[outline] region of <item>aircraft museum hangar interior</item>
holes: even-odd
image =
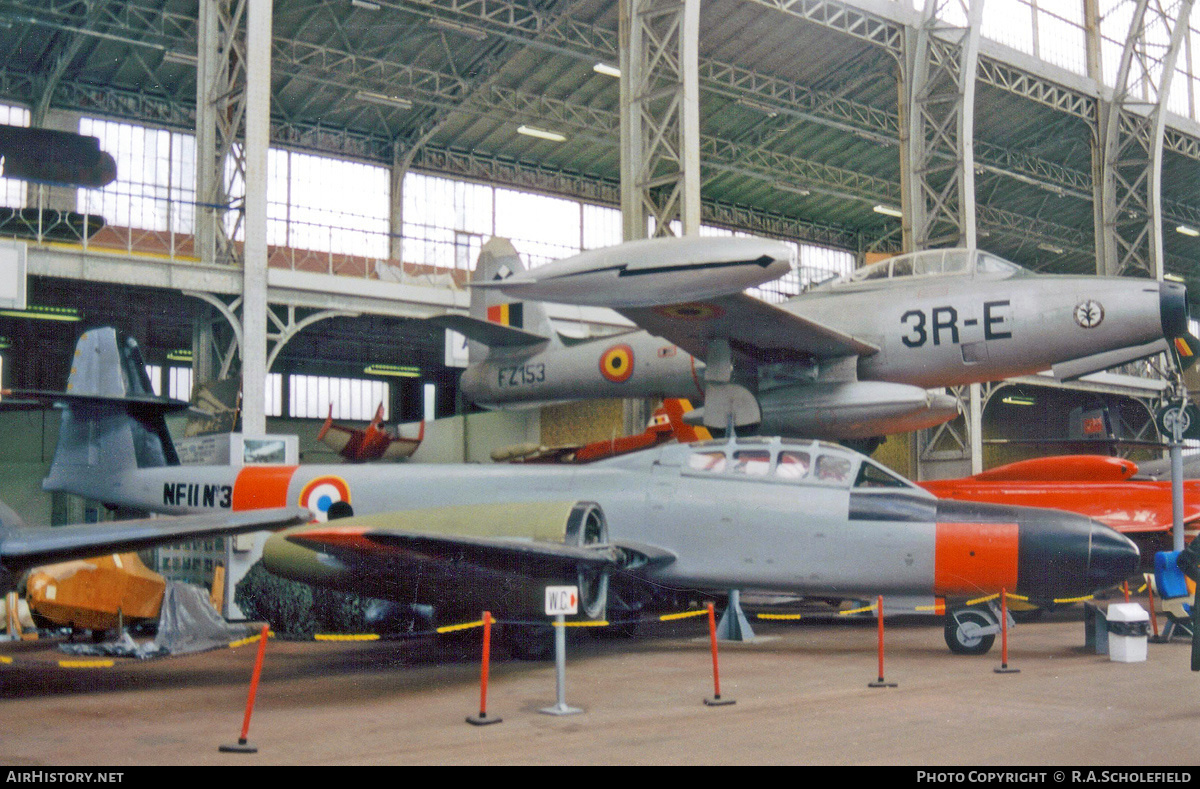
[[[154,394],[192,403],[165,416],[184,463],[258,464],[250,439],[291,436],[267,462],[352,464],[325,436],[332,428],[364,428],[374,415],[420,445],[400,464],[489,463],[506,447],[583,445],[642,433],[664,398],[681,398],[717,437],[731,419],[740,435],[788,407],[809,407],[805,386],[870,381],[874,363],[894,365],[893,385],[928,391],[912,420],[888,422],[871,392],[830,393],[791,438],[842,440],[908,480],[959,478],[1027,458],[1078,453],[1156,462],[1167,457],[1164,413],[1187,392],[1186,339],[1158,330],[1160,290],[1173,284],[1183,313],[1200,286],[1200,29],[1185,3],[1162,6],[1126,0],[811,0],[497,0],[483,4],[435,0],[6,0],[0,4],[0,122],[92,137],[116,169],[69,158],[2,181],[0,355],[5,389],[64,392],[83,330],[107,326],[136,341]],[[59,412],[17,392],[0,415],[0,497],[32,524],[60,525],[142,514],[43,486],[61,437]],[[576,303],[539,297],[537,270],[559,260],[643,239],[705,239],[672,258],[669,245],[606,260],[636,273],[662,264],[621,303],[603,304],[601,283]],[[1037,370],[1019,367],[1069,331],[1119,327],[1134,296],[1092,296],[1089,281],[1120,277],[1153,294],[1151,335],[1066,351]],[[793,297],[838,293],[830,281],[859,273],[860,298],[795,322],[836,333],[837,354],[770,341],[794,325],[772,323]],[[727,239],[772,241],[787,269],[721,294],[688,288],[730,269],[716,246]],[[146,562],[166,577],[207,585],[236,542],[218,539],[159,548]],[[517,252],[492,279],[534,282],[529,297],[471,286],[477,263],[502,238]],[[685,386],[634,389],[646,363],[692,358]],[[556,349],[573,353],[574,388],[538,396]],[[652,360],[636,356],[624,333],[667,324],[677,327]],[[976,283],[1034,283],[1032,291],[956,290],[933,277],[973,272]],[[827,433],[820,426],[851,407],[869,424],[915,427]],[[936,347],[951,354],[943,381],[925,360],[904,368],[904,352]],[[486,354],[504,361],[473,391],[459,378]],[[887,262],[907,253],[963,248],[928,267]],[[690,346],[707,319],[735,334]],[[748,299],[760,307],[725,323],[721,314]],[[732,389],[725,415],[705,390]],[[999,378],[971,380],[1003,357]],[[1004,342],[1020,342],[1019,360],[1005,356]],[[8,147],[9,176],[22,151]]]

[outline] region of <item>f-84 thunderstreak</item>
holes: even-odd
[[[848,277],[820,284],[781,304],[769,304],[742,291],[791,272],[796,251],[789,245],[764,239],[687,237],[637,241],[591,251],[526,271],[509,242],[493,238],[483,249],[472,285],[472,315],[432,318],[475,341],[460,385],[481,406],[500,407],[588,398],[635,397],[703,397],[704,408],[688,418],[714,428],[725,428],[731,413],[737,426],[757,425],[760,433],[833,439],[867,439],[934,426],[957,415],[957,404],[943,388],[1052,370],[1061,380],[1077,377],[1166,351],[1170,340],[1187,337],[1186,289],[1181,284],[1128,278],[1038,275],[980,249],[940,249],[904,255],[857,270]],[[643,330],[583,341],[562,341],[546,318],[543,305],[534,300],[614,308]]]

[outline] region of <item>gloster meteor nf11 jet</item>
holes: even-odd
[[[940,500],[870,459],[833,443],[762,438],[663,445],[584,465],[438,464],[370,465],[178,466],[164,420],[149,391],[136,345],[107,328],[86,332],[79,341],[54,460],[44,486],[110,503],[174,513],[300,506],[313,510],[319,522],[282,531],[269,538],[263,556],[267,570],[288,578],[405,603],[430,605],[451,621],[486,608],[499,616],[528,621],[541,612],[546,584],[578,583],[584,617],[636,618],[642,610],[673,609],[699,594],[762,590],[822,597],[935,596],[962,601],[1004,589],[1039,600],[1078,596],[1117,584],[1137,569],[1138,548],[1120,533],[1076,513]],[[947,642],[957,651],[987,651],[996,631],[996,618],[985,608],[952,608],[947,620]]]
[[[941,249],[899,256],[858,270],[846,278],[823,283],[781,304],[769,304],[742,291],[792,272],[796,251],[789,245],[764,239],[689,237],[636,241],[588,252],[526,271],[510,242],[493,238],[483,248],[472,285],[471,316],[444,316],[432,319],[469,337],[470,362],[461,379],[462,390],[479,405],[495,407],[599,397],[689,397],[705,403],[690,419],[722,429],[732,413],[736,426],[757,425],[760,433],[833,439],[866,439],[933,426],[956,416],[958,406],[943,388],[1052,370],[1059,379],[1074,378],[1166,351],[1170,340],[1187,336],[1186,289],[1180,284],[1137,279],[1035,274],[983,250]],[[532,299],[615,309],[643,330],[583,341],[562,340],[546,318],[543,305]]]

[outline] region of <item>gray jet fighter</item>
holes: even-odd
[[[795,252],[790,245],[756,238],[669,238],[633,242],[591,251],[525,272],[509,243],[495,239],[486,246],[473,282],[472,315],[435,319],[477,341],[460,385],[479,404],[492,407],[596,397],[702,396],[705,407],[688,419],[723,429],[732,413],[736,426],[757,425],[760,433],[834,439],[866,439],[933,426],[956,416],[956,403],[943,388],[1052,370],[1058,379],[1069,379],[1168,351],[1172,339],[1189,337],[1185,288],[1181,284],[1138,279],[1035,274],[983,250],[941,249],[900,256],[857,270],[850,277],[824,283],[776,306],[742,292],[791,270]],[[572,343],[559,340],[535,300],[614,308],[643,330]],[[527,319],[523,328],[499,325],[515,315]]]
[[[695,596],[735,589],[823,597],[940,596],[961,602],[1005,589],[1041,601],[1077,596],[1117,584],[1137,570],[1137,546],[1117,532],[1076,513],[940,500],[871,460],[837,444],[764,438],[665,445],[579,466],[482,464],[180,466],[132,340],[121,340],[113,329],[95,329],[81,336],[65,399],[59,442],[45,487],[141,509],[179,514],[295,506],[307,507],[319,522],[275,534],[263,552],[266,569],[285,577],[410,604],[429,605],[449,619],[486,608],[501,617],[529,621],[540,609],[545,584],[578,583],[585,617],[635,618],[643,611],[674,607]],[[947,621],[947,642],[958,651],[987,650],[996,625],[986,609],[952,609]]]

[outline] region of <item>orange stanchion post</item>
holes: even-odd
[[[480,710],[478,716],[468,716],[465,721],[474,725],[487,725],[501,722],[503,718],[495,717],[488,717],[486,710],[486,704],[490,659],[490,633],[492,620],[490,612],[483,611],[483,628],[481,672]]]
[[[705,704],[711,706],[718,706],[734,704],[735,700],[722,698],[720,690],[718,663],[718,653],[714,604],[710,601],[707,606],[713,669],[714,691],[714,696],[703,700]]]
[[[1163,638],[1160,634],[1157,622],[1156,610],[1154,595],[1153,584],[1147,581],[1148,602],[1152,626],[1153,635],[1147,640],[1152,643],[1166,643],[1168,639]]]
[[[869,683],[869,687],[897,687],[897,683],[885,681],[884,668],[884,617],[882,596],[877,596],[877,603],[878,656],[878,680]]]
[[[1019,673],[1019,669],[1009,668],[1008,663],[1008,620],[1007,597],[1006,589],[1002,589],[1001,596],[1001,623],[1002,645],[1002,663],[1000,667],[994,669],[994,673]]]
[[[1123,584],[1124,602],[1129,604],[1130,600],[1130,594],[1128,581],[1126,580]]]
[[[255,753],[258,749],[247,741],[248,731],[264,657],[265,649],[269,633],[269,625],[264,624],[261,631],[254,670],[252,676],[241,733],[237,743],[218,746],[220,752]]]

